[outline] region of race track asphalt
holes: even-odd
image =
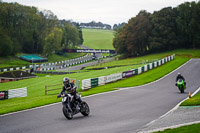
[[[87,117],[85,117],[80,114],[74,116],[74,119],[70,120],[67,120],[62,113],[62,107],[61,103],[41,108],[12,114],[3,116],[0,117],[0,133],[133,133],[138,131],[144,127],[148,123],[156,119],[164,114],[170,110],[175,106],[181,101],[187,97],[189,91],[192,93],[200,87],[200,59],[192,59],[186,64],[177,70],[173,72],[167,76],[157,81],[147,85],[137,87],[123,88],[118,91],[86,97],[82,99],[89,104],[91,111],[90,115]],[[187,83],[187,88],[184,94],[181,94],[175,85],[175,79],[178,72],[180,71],[185,78]]]

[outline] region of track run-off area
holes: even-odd
[[[126,133],[132,133],[140,131],[147,124],[165,114],[172,109],[179,103],[188,96],[188,92],[194,93],[200,86],[200,59],[192,59],[186,63],[166,76],[156,81],[146,85],[136,87],[122,88],[119,90],[85,97],[82,99],[89,104],[91,112],[89,116],[85,117],[80,114],[74,116],[73,120],[67,120],[64,116],[62,112],[62,104],[60,103],[55,104],[25,111],[21,111],[17,113],[13,113],[6,115],[0,116],[0,133],[67,133]],[[185,77],[187,84],[187,88],[183,94],[180,93],[178,89],[175,85],[175,81],[178,71]]]

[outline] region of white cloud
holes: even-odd
[[[170,6],[175,7],[180,4],[185,2],[185,0],[2,0],[5,2],[17,2],[24,5],[33,6],[37,7],[40,9],[45,9],[50,10],[60,19],[67,19],[67,20],[71,19],[75,21],[81,22],[98,21],[96,22],[101,21],[101,22],[113,25],[115,23],[127,22],[131,17],[135,17],[138,13],[139,11],[144,10],[153,13],[153,11],[157,11],[165,7],[166,7]],[[190,2],[194,0],[186,0]]]

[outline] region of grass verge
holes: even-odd
[[[196,95],[189,99],[188,99],[181,104],[180,106],[195,106],[200,105],[200,93],[199,91]]]
[[[200,133],[200,124],[192,124],[194,125],[185,126],[173,129],[167,129],[163,131],[155,132],[153,133]]]

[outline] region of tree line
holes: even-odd
[[[58,49],[73,47],[77,46],[83,43],[82,31],[79,24],[74,25],[69,21],[62,21],[58,20],[57,16],[50,11],[49,10],[39,11],[36,7],[32,7],[21,5],[17,3],[8,3],[0,1],[0,56],[6,56],[15,55],[22,52],[25,53],[33,53],[42,54],[46,56],[46,57],[53,52]]]
[[[177,49],[184,48],[200,48],[200,2],[186,2],[174,8],[170,7],[164,8],[159,11],[156,11],[152,14],[144,10],[139,12],[137,16],[130,19],[127,24],[122,27],[118,28],[115,33],[115,36],[113,40],[113,45],[118,53],[122,54],[125,57],[138,56],[150,53],[159,52]]]
[[[124,21],[123,23],[115,24],[113,26],[113,30],[117,30],[119,28],[123,27],[126,23]]]
[[[84,28],[91,28],[102,29],[106,29],[111,30],[112,28],[113,27],[108,24],[103,24],[102,22],[98,22],[92,21],[93,22],[85,23],[80,23],[80,26]]]

